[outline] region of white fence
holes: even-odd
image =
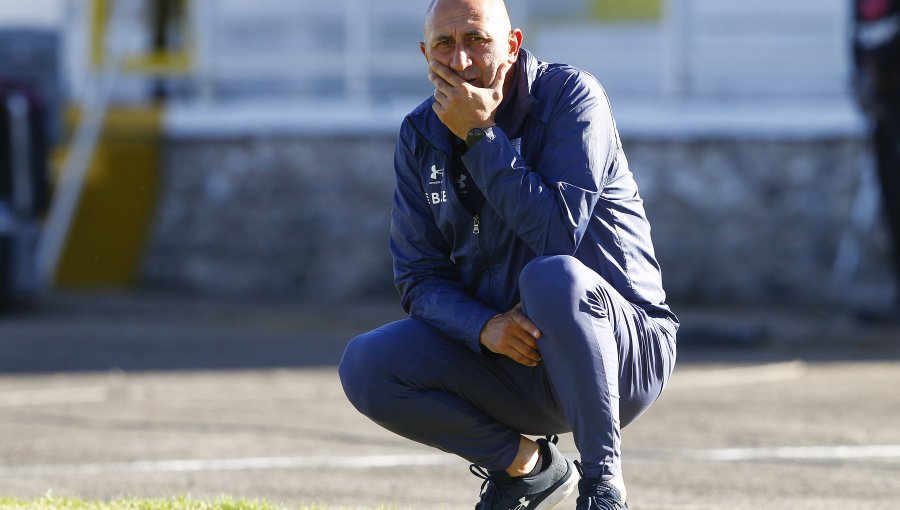
[[[669,132],[672,119],[693,115],[697,130],[720,129],[722,121],[732,123],[735,129],[766,124],[777,118],[798,133],[823,124],[830,132],[857,129],[848,97],[849,51],[849,1],[838,0],[666,0],[663,18],[654,22],[604,22],[588,19],[548,19],[546,15],[529,17],[529,7],[539,0],[506,0],[514,24],[525,29],[525,45],[543,60],[572,63],[595,74],[610,92],[620,118],[635,113],[619,127],[637,126],[640,131]],[[203,131],[205,126],[244,130],[253,125],[243,119],[252,114],[258,125],[289,129],[367,129],[384,124],[383,129],[395,129],[399,119],[394,116],[431,92],[418,46],[426,0],[392,0],[381,4],[364,0],[191,0],[197,63],[186,100],[172,109],[172,123],[189,131]],[[68,32],[76,45],[67,52],[69,88],[77,95],[84,80],[87,41],[82,24]],[[149,88],[128,77],[120,82],[121,98],[141,98]],[[733,123],[734,113],[724,111],[742,105],[762,119]],[[84,3],[77,0],[67,0],[70,11],[84,11]],[[135,33],[129,45],[137,47],[149,36]],[[819,103],[807,108],[798,103]],[[762,112],[761,104],[775,113]]]
[[[424,59],[418,50],[426,0],[392,0],[384,5],[366,0],[333,0],[326,2],[287,0],[198,0],[196,14],[199,64],[198,75],[202,90],[214,97],[254,96],[303,98],[315,101],[339,100],[357,105],[374,104],[397,97],[418,97],[429,92]],[[509,6],[519,12],[523,11],[524,1],[512,1]]]
[[[547,59],[568,61],[596,73],[612,95],[631,97],[681,99],[802,98],[836,98],[845,96],[849,59],[848,19],[850,2],[840,0],[667,0],[664,20],[660,23],[606,24],[584,24],[573,26],[537,27],[536,47]]]
[[[843,0],[667,0],[664,19],[657,23],[606,23],[585,22],[543,25],[540,19],[527,19],[526,1],[510,2],[515,24],[526,27],[526,44],[543,59],[570,62],[597,74],[613,94],[669,99],[767,97],[836,97],[845,94],[848,64],[847,35],[848,3]],[[416,47],[420,38],[424,0],[390,0],[390,8],[363,0],[334,0],[324,3],[292,0],[201,0],[198,20],[200,67],[198,78],[214,96],[279,95],[317,99],[333,98],[356,103],[374,103],[385,97],[427,94],[423,60]]]
[[[833,98],[845,96],[849,61],[848,23],[849,1],[837,0],[666,0],[663,19],[656,22],[600,22],[593,20],[552,21],[528,16],[528,5],[538,0],[507,0],[515,24],[526,29],[525,45],[543,60],[569,62],[596,74],[614,97],[669,100],[767,98]],[[193,0],[192,22],[197,42],[196,90],[200,96],[211,100],[281,98],[319,103],[333,102],[366,106],[393,100],[423,97],[429,92],[424,63],[418,49],[426,0],[390,0],[384,4],[361,0]],[[68,52],[70,80],[76,92],[84,79],[86,44],[83,27],[69,29],[70,39],[80,47]],[[147,34],[134,34],[131,46],[150,39]],[[82,2],[69,0],[69,10],[85,10]]]

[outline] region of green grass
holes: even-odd
[[[261,501],[238,499],[223,497],[212,501],[181,497],[165,499],[123,499],[108,501],[88,501],[72,498],[62,498],[49,495],[37,499],[28,501],[7,498],[0,498],[0,510],[351,510],[340,508],[331,508],[317,505],[293,507],[287,507]],[[394,508],[382,505],[368,510],[394,510]]]

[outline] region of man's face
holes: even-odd
[[[518,50],[515,34],[520,31],[510,31],[508,18],[505,14],[505,7],[500,3],[501,12],[497,12],[497,7],[491,5],[494,0],[446,0],[438,3],[425,21],[424,34],[426,40],[419,45],[427,61],[435,60],[453,70],[462,78],[474,86],[482,88],[488,88],[496,77],[501,64],[505,62],[511,63],[515,61]]]

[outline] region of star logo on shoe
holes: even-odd
[[[519,505],[512,510],[527,510],[528,507],[530,503],[530,501],[528,501],[527,497],[523,496],[519,501]]]

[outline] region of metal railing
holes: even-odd
[[[306,97],[312,100],[335,99],[363,106],[375,102],[380,94],[392,92],[378,83],[388,78],[396,82],[398,94],[417,89],[409,83],[420,81],[424,91],[424,70],[416,46],[421,37],[421,21],[424,4],[419,0],[391,0],[389,10],[365,0],[335,0],[331,2],[303,2],[284,0],[259,0],[252,2],[241,0],[196,0],[194,20],[197,28],[197,83],[204,99],[225,99],[244,96],[288,97]]]
[[[758,0],[751,2],[712,0],[666,0],[663,19],[657,23],[601,24],[590,20],[550,25],[523,18],[528,1],[508,2],[519,13],[515,24],[528,27],[526,45],[548,59],[571,62],[598,74],[609,88],[671,100],[711,97],[835,96],[844,90],[847,50],[846,38],[847,8],[843,0]],[[264,96],[304,97],[314,101],[329,98],[361,105],[376,103],[384,95],[419,95],[429,90],[416,44],[421,39],[422,0],[391,0],[389,9],[365,0],[335,0],[327,3],[283,0],[195,0],[198,41],[196,77],[205,98]]]

